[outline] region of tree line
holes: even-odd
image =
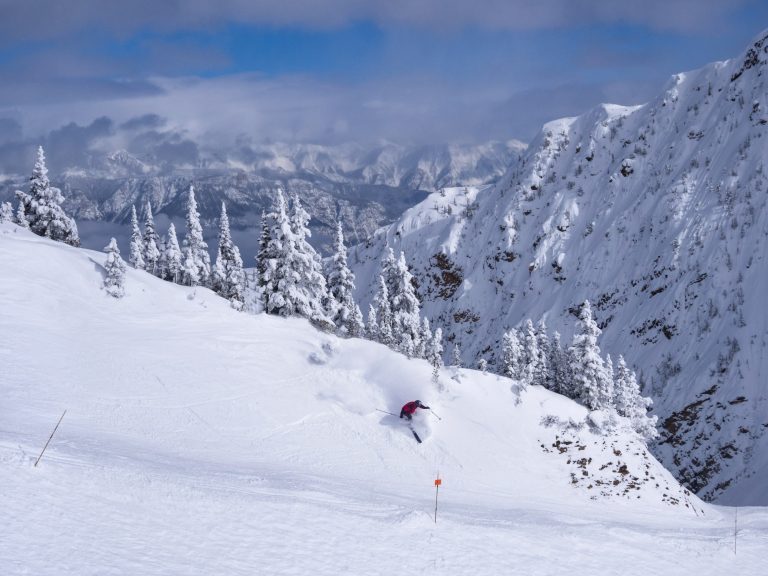
[[[658,435],[656,429],[656,417],[647,415],[652,399],[642,396],[635,373],[629,368],[621,354],[615,369],[610,354],[604,359],[597,341],[601,331],[594,319],[589,301],[585,301],[580,310],[578,327],[570,345],[566,348],[562,347],[560,334],[556,331],[550,340],[545,323],[542,319],[536,327],[529,318],[520,329],[514,328],[505,333],[502,342],[502,372],[524,385],[539,385],[575,400],[591,410],[612,410],[631,421],[634,430],[647,439],[653,439]]]

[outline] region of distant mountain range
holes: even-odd
[[[243,149],[240,154],[209,155],[195,166],[170,164],[120,150],[104,154],[93,153],[87,166],[73,166],[51,179],[63,190],[66,200],[65,208],[75,217],[81,229],[84,245],[100,249],[112,234],[124,238],[132,204],[142,214],[148,201],[162,224],[164,218],[182,222],[186,191],[191,183],[195,185],[204,225],[212,232],[219,214],[221,201],[226,200],[235,235],[245,255],[255,253],[256,228],[262,211],[269,208],[277,188],[299,195],[313,217],[311,225],[316,246],[325,250],[337,218],[341,217],[351,242],[360,242],[369,238],[376,229],[395,220],[406,209],[422,200],[427,193],[446,186],[481,184],[496,181],[526,148],[521,142],[511,141],[470,146],[455,145],[410,147],[387,143],[374,147],[354,145],[269,144]],[[0,200],[12,198],[14,189],[24,187],[24,177],[19,177],[0,184]]]

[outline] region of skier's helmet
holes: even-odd
[[[416,400],[413,402],[417,405],[421,405],[421,401],[420,400]]]

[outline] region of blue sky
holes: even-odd
[[[383,138],[404,141],[476,141],[514,138],[530,140],[542,122],[556,117],[581,113],[604,100],[633,105],[654,97],[670,74],[738,55],[768,23],[768,3],[764,0],[646,0],[642,2],[595,0],[391,0],[383,3],[354,0],[221,0],[215,4],[201,0],[137,0],[125,3],[78,0],[71,2],[0,0],[0,143],[34,139],[74,121],[85,141],[95,119],[101,139],[106,131],[117,146],[121,124],[132,118],[154,113],[176,137],[221,144],[233,140],[373,141]]]

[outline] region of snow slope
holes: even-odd
[[[401,570],[422,574],[571,574],[575,571],[606,574],[675,573],[680,565],[704,575],[736,569],[756,573],[768,543],[768,514],[762,509],[740,510],[739,554],[732,556],[731,511],[705,504],[682,489],[631,434],[621,430],[605,437],[583,428],[543,423],[543,418],[583,422],[584,408],[538,387],[522,391],[509,380],[472,371],[443,371],[441,392],[430,384],[430,367],[363,340],[342,340],[316,331],[302,320],[237,313],[210,291],[167,284],[140,271],[128,270],[125,299],[115,300],[101,291],[103,254],[52,243],[6,223],[0,226],[0,497],[0,574],[389,574]],[[426,439],[418,445],[398,419],[383,413],[416,396],[432,406],[442,420],[423,412],[417,425]],[[33,462],[64,408],[68,412],[38,468]],[[437,525],[432,520],[436,474],[443,479]]]
[[[768,374],[766,237],[768,233],[768,95],[768,30],[737,58],[673,77],[663,93],[643,107],[600,106],[582,116],[549,122],[523,156],[496,186],[451,189],[432,195],[367,244],[350,251],[364,306],[370,297],[384,246],[404,250],[419,282],[426,315],[443,328],[447,338],[460,343],[467,363],[473,365],[483,356],[493,365],[498,358],[502,333],[525,320],[542,318],[568,342],[577,321],[578,306],[587,298],[603,331],[601,347],[615,358],[622,353],[637,371],[660,419],[662,438],[653,450],[675,475],[705,498],[740,504],[768,504],[768,400],[764,383]]]

